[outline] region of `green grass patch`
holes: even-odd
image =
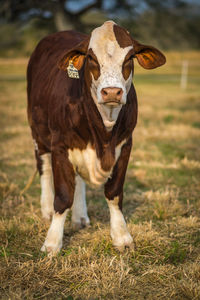
[[[180,168],[169,168],[165,167],[167,168],[149,168],[147,171],[147,176],[148,176],[147,180],[151,186],[153,183],[156,190],[164,184],[165,188],[167,186],[175,186],[179,188],[183,188],[187,185],[193,185],[191,186],[197,185],[197,178],[200,178],[200,171],[199,169],[193,170],[194,169]]]
[[[183,247],[178,241],[173,241],[167,249],[166,248],[164,262],[166,263],[170,263],[174,265],[176,265],[184,262],[186,258],[187,254],[186,250]]]
[[[164,123],[168,124],[173,122],[175,118],[174,117],[173,115],[168,115],[163,118]]]
[[[162,155],[165,160],[172,161],[172,160],[177,158],[179,159],[183,159],[185,156],[185,152],[181,145],[173,142],[169,142],[167,143],[161,140],[157,141],[155,141],[155,144],[159,150],[162,154]]]
[[[200,128],[200,122],[193,122],[192,125],[192,127],[196,128]]]

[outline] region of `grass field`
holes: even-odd
[[[136,299],[200,299],[200,52],[188,52],[186,53],[167,53],[167,65],[159,69],[148,71],[136,66],[134,79],[139,101],[139,117],[138,124],[134,133],[132,153],[127,173],[125,187],[124,211],[129,229],[135,240],[135,250],[130,250],[120,253],[113,248],[109,234],[109,214],[102,190],[87,190],[88,209],[91,222],[91,227],[78,232],[72,232],[69,219],[65,223],[64,243],[62,251],[57,257],[51,258],[40,252],[49,224],[44,222],[41,217],[39,200],[40,196],[40,188],[38,175],[28,191],[21,197],[20,192],[35,169],[32,141],[26,118],[26,87],[25,74],[27,59],[0,59],[0,219],[0,299]],[[187,90],[180,90],[180,80],[181,62],[185,59],[189,61],[189,78]]]

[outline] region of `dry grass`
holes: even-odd
[[[39,200],[40,189],[38,176],[23,198],[18,196],[35,168],[32,143],[26,119],[26,86],[25,79],[26,59],[0,59],[0,122],[1,130],[0,141],[1,145],[0,160],[0,299],[154,299],[200,299],[200,172],[200,122],[199,118],[200,106],[199,101],[200,87],[200,53],[189,53],[168,53],[168,63],[165,67],[152,71],[146,71],[136,66],[135,83],[139,100],[139,118],[138,125],[134,133],[134,145],[126,178],[124,211],[129,229],[135,240],[135,251],[127,251],[121,254],[113,248],[109,234],[109,215],[102,191],[87,190],[87,196],[89,213],[92,224],[90,228],[74,233],[70,226],[70,220],[66,220],[63,251],[56,257],[49,258],[39,251],[49,225],[41,219]],[[189,60],[189,81],[187,90],[180,90],[179,86],[181,63],[185,59]]]

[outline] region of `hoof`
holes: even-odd
[[[49,243],[49,245],[46,243],[44,243],[40,250],[43,252],[46,252],[50,258],[50,256],[54,256],[58,254],[62,246],[63,245],[50,245]]]
[[[124,252],[127,248],[133,251],[134,251],[135,247],[134,248],[134,243],[133,242],[129,244],[117,245],[119,246],[115,245],[113,246],[120,252]]]
[[[83,217],[80,219],[80,222],[73,222],[72,220],[72,229],[76,231],[77,231],[86,227],[89,227],[90,226],[90,222],[89,218],[87,219]]]
[[[113,246],[121,252],[122,252],[127,248],[131,249],[129,250],[134,250],[134,244],[133,239],[129,233],[127,231],[127,233],[121,236],[113,238]]]

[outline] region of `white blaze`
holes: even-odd
[[[105,126],[111,129],[114,125],[117,119],[119,113],[122,107],[122,105],[117,106],[112,108],[108,106],[100,104],[103,102],[101,94],[101,89],[110,87],[121,88],[123,92],[121,104],[126,104],[127,95],[131,86],[132,80],[132,72],[127,80],[124,79],[122,72],[122,66],[125,58],[127,54],[134,46],[130,46],[123,48],[120,47],[117,41],[113,30],[114,22],[108,21],[101,26],[95,29],[92,33],[89,45],[89,49],[91,48],[98,60],[100,67],[100,77],[96,80],[92,77],[91,93],[97,107],[102,117]]]

